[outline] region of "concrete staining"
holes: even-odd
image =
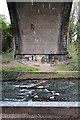
[[[19,2],[13,3],[8,2],[8,6],[11,18],[11,20],[13,31],[13,36],[14,48],[15,54],[67,54],[67,34],[69,17],[71,8],[72,2],[59,2],[61,3],[53,2],[33,2],[35,3],[27,2]]]
[[[66,119],[67,120],[80,120],[79,111],[80,111],[79,102],[2,102],[3,103],[0,103],[1,108],[2,106],[2,113],[3,111],[2,117],[3,119],[1,120],[6,119],[10,119],[8,118],[18,120],[24,119],[25,120],[25,119],[28,120],[55,120],[53,119],[60,120],[58,119],[62,120]]]

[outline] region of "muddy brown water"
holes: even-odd
[[[2,101],[79,101],[80,97],[79,99],[80,92],[79,91],[80,82],[79,84],[79,79],[54,79],[50,80],[51,79],[47,80],[29,80],[13,81],[6,81],[2,82]]]

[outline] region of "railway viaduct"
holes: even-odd
[[[7,2],[10,15],[12,27],[13,37],[14,51],[16,55],[21,55],[34,54],[32,55],[39,54],[49,54],[66,55],[68,52],[68,33],[67,35],[68,31],[69,20],[72,3],[73,2],[33,2],[35,3],[27,2]]]
[[[68,51],[67,48],[67,37],[68,27],[70,12],[72,4],[71,2],[64,2],[59,3],[53,2],[33,2],[35,3],[27,2],[7,2],[10,14],[13,33],[13,35],[14,51],[16,55],[35,54],[49,54],[66,55]],[[76,102],[9,102],[5,101],[7,102],[2,101],[4,102],[0,102],[0,107],[2,107],[2,111],[3,115],[2,116],[2,120],[4,119],[8,119],[13,120],[11,119],[19,120],[23,119],[30,120],[54,120],[52,119],[61,120],[65,120],[63,119],[70,120],[74,119],[76,120],[80,120],[79,112],[80,110],[79,103],[75,101]],[[54,77],[54,72],[53,75]]]

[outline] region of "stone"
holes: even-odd
[[[59,93],[55,93],[56,97],[57,96],[61,95]]]
[[[51,93],[55,93],[55,91],[51,91]]]
[[[55,98],[55,96],[51,96],[50,99],[50,100],[54,100]]]
[[[41,89],[45,87],[43,86],[39,86],[36,88],[40,88]]]
[[[38,95],[35,95],[34,98],[38,98]]]

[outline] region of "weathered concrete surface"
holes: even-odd
[[[33,6],[31,2],[17,2],[11,3],[9,1],[8,6],[11,18],[11,20],[13,31],[13,35],[14,49],[16,54],[67,54],[67,38],[68,24],[70,13],[72,2],[35,2],[34,1]]]
[[[78,108],[49,108],[51,107],[45,108],[46,107],[42,108],[38,107],[40,108],[29,108],[23,107],[25,108],[21,107],[16,108],[12,108],[6,107],[8,108],[3,108],[4,114],[3,113],[3,118],[8,117],[6,118],[11,118],[9,117],[14,118],[38,118],[36,119],[41,118],[59,118],[57,119],[61,118],[65,118],[63,119],[67,118],[71,118],[68,120],[72,120],[70,119],[73,118],[75,119],[79,117]],[[8,115],[5,115],[6,114]]]
[[[2,117],[2,118],[6,120],[7,119],[11,119],[9,120],[13,119],[18,120],[16,119],[21,120],[19,119],[23,120],[22,119],[30,120],[34,119],[32,120],[54,120],[54,117],[57,120],[80,120],[79,111],[80,113],[80,102],[12,102],[8,101],[10,102],[0,102],[0,107],[2,107],[2,114],[0,114]]]
[[[61,78],[79,78],[80,74],[80,72],[76,71],[71,72],[73,71],[64,71],[66,72],[62,71],[58,71],[60,72],[26,72],[20,73],[17,79],[48,79]]]
[[[17,80],[30,79],[48,79],[61,78],[75,78],[80,79],[80,71],[59,71],[57,72],[8,72],[4,73],[3,77],[1,78],[4,80]]]
[[[31,118],[35,119],[36,118],[37,120],[42,118],[46,120],[49,119],[54,118],[61,119],[59,118],[67,119],[71,120],[73,118],[78,120],[78,118],[80,118],[79,114],[80,106],[78,102],[2,102],[4,103],[0,103],[0,106],[2,106],[2,117],[5,118]]]

